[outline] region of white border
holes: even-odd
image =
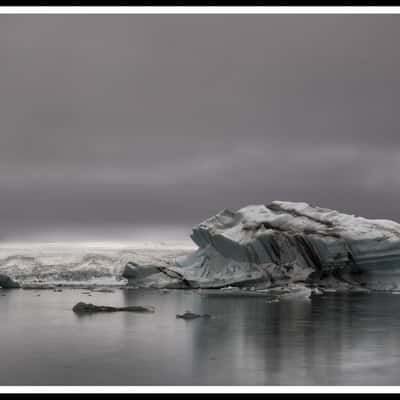
[[[44,6],[0,6],[0,14],[88,14],[333,14],[400,14],[400,6],[389,6],[385,7],[381,6],[296,6],[236,6],[227,7],[219,6],[119,6],[115,7],[109,6],[68,6],[64,7]]]
[[[337,393],[377,393],[382,394],[399,393],[400,387],[396,386],[16,386],[0,387],[0,393],[69,393],[73,394],[80,393],[161,393],[169,394],[176,393],[244,393],[248,394],[257,393]]]
[[[271,7],[266,6],[248,7],[220,7],[216,6],[200,7],[171,6],[167,7],[150,6],[92,7],[77,6],[63,7],[40,6],[22,7],[0,6],[0,14],[400,14],[400,7],[396,6],[388,7],[375,6],[361,7],[354,6],[328,7],[311,6],[293,7],[289,6]],[[0,393],[400,393],[400,386],[0,386]]]
[[[0,393],[72,393],[70,394],[82,393],[166,393],[244,393],[248,394],[257,393],[340,393],[377,393],[382,394],[399,393],[400,386],[4,386],[0,386]]]

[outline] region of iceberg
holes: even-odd
[[[15,281],[8,276],[3,274],[0,274],[0,288],[7,289],[15,289],[20,288],[20,287],[19,283]]]
[[[173,266],[156,266],[145,280],[155,285],[171,287],[215,289],[231,286],[251,287],[255,290],[261,290],[279,286],[301,283],[328,288],[348,288],[357,286],[377,289],[389,287],[394,290],[400,282],[400,224],[386,219],[369,219],[307,204],[303,202],[274,201],[267,205],[250,205],[235,211],[226,209],[193,227],[191,238],[199,248],[191,254],[177,257]],[[161,275],[165,279],[160,281]]]

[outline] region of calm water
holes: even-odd
[[[1,318],[0,339],[0,385],[398,385],[400,374],[400,296],[385,294],[343,296],[333,295],[317,297],[310,301],[290,301],[268,304],[265,299],[252,297],[209,297],[190,292],[178,291],[165,294],[151,290],[129,291],[117,290],[113,293],[94,293],[91,297],[81,294],[82,290],[65,290],[59,294],[49,291],[0,291],[0,314]],[[157,313],[144,315],[129,313],[99,314],[79,318],[70,309],[80,300],[106,305],[154,305]],[[175,314],[186,310],[216,315],[214,319],[186,321],[175,318]]]

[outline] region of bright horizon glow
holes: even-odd
[[[123,244],[142,243],[147,242],[151,243],[174,242],[192,242],[190,238],[191,231],[191,227],[178,225],[168,225],[164,224],[160,225],[153,224],[145,225],[94,225],[78,225],[74,224],[66,225],[62,223],[58,226],[54,226],[38,229],[34,228],[30,229],[26,229],[22,228],[18,231],[8,234],[6,227],[2,232],[0,229],[0,246],[4,243],[22,243],[27,244],[42,243],[67,243],[71,244],[86,243],[114,243]]]
[[[133,248],[143,249],[144,248],[168,248],[166,249],[175,248],[196,248],[196,245],[190,240],[174,240],[152,241],[146,240],[142,241],[138,240],[134,241],[119,241],[115,240],[101,241],[34,241],[6,241],[0,242],[0,249],[25,249],[52,248],[56,249],[65,248],[99,248],[104,249]]]

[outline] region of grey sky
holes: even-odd
[[[192,225],[226,207],[235,209],[250,203],[267,203],[275,199],[307,202],[370,217],[400,219],[400,46],[400,16],[379,15],[0,15],[0,217],[2,238],[16,239],[43,235],[55,240],[77,231],[91,237],[123,237],[126,232],[140,231],[145,226],[171,226],[177,229],[168,236],[186,235]]]

